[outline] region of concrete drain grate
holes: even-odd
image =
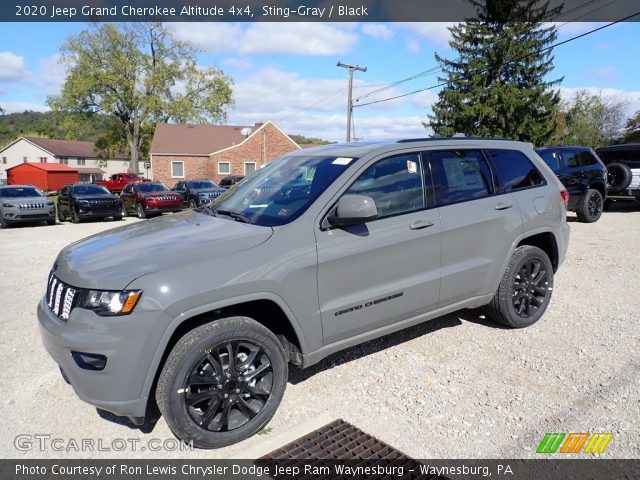
[[[329,479],[334,480],[360,478],[385,480],[402,479],[436,480],[445,478],[420,473],[420,463],[394,448],[341,419],[338,419],[269,453],[256,461],[256,465],[274,463],[283,468],[278,478],[315,479]]]

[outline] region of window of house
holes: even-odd
[[[86,163],[86,159],[84,158],[78,158],[77,161],[77,165],[80,166],[84,166]]]
[[[511,191],[545,184],[545,180],[527,157],[522,153],[516,150],[508,150],[497,149],[488,151],[492,161],[496,168],[498,176],[507,192]]]
[[[59,160],[60,163],[66,165],[68,165],[68,158],[66,157],[60,157]]]
[[[39,157],[39,162],[42,163],[47,163],[47,157]]]
[[[23,163],[27,163],[28,161],[28,157],[24,156],[26,157],[23,157]]]
[[[256,163],[254,162],[245,162],[244,165],[244,174],[245,176],[248,175],[256,170]]]
[[[439,205],[447,205],[471,200],[486,197],[492,194],[492,177],[488,166],[480,150],[438,150],[429,153],[433,168],[435,194]]]
[[[230,174],[230,162],[218,162],[218,173],[221,174]]]
[[[184,172],[184,162],[182,161],[172,161],[171,164],[171,172],[172,178],[183,178],[185,177]]]
[[[380,161],[367,168],[349,188],[345,194],[355,194],[366,195],[374,199],[379,218],[387,217],[424,209],[425,204],[422,169],[420,155],[416,153],[393,156]]]
[[[7,157],[2,157],[2,162],[3,164],[7,164]]]

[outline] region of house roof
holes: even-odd
[[[49,171],[67,172],[69,173],[74,172],[78,172],[78,168],[73,168],[63,164],[55,163],[22,163],[6,169],[7,171],[13,169],[22,167],[26,165],[37,168],[42,170]]]
[[[43,149],[57,157],[64,157],[97,158],[99,155],[93,142],[68,140],[51,139],[36,137],[22,137],[27,141]],[[112,158],[126,158],[126,156],[120,154]]]
[[[250,130],[249,137],[268,124],[274,125],[269,121],[265,123],[257,123],[251,126],[210,125],[176,124],[159,123],[156,128],[150,149],[150,153],[155,154],[208,155],[240,144],[248,138],[242,132],[244,128]]]
[[[76,168],[79,174],[102,174],[106,173],[100,168],[96,167],[78,167]]]

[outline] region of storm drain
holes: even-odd
[[[280,474],[277,478],[297,479],[334,480],[361,478],[386,480],[399,479],[442,480],[442,477],[421,473],[420,463],[394,448],[341,419],[338,419],[256,460],[257,465],[277,464],[280,468]]]

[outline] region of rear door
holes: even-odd
[[[62,188],[58,197],[58,209],[65,215],[70,215],[70,186],[66,186]]]
[[[330,343],[402,320],[435,308],[439,299],[440,223],[437,210],[434,206],[423,173],[423,160],[420,151],[384,156],[369,164],[342,193],[368,195],[375,201],[379,216],[377,220],[361,225],[342,228],[322,228],[318,224],[316,232],[318,260],[318,293],[325,343]]]
[[[579,151],[572,149],[561,149],[559,152],[563,165],[563,170],[562,174],[559,178],[565,186],[569,194],[569,203],[568,207],[571,211],[576,209],[586,190],[584,183],[586,177],[585,168],[580,162]]]
[[[433,186],[441,220],[441,285],[440,306],[448,306],[478,296],[490,293],[494,287],[495,281],[502,273],[503,261],[514,239],[522,231],[522,219],[510,192],[499,192],[489,164],[480,149],[461,149],[430,150],[428,155],[433,174]]]
[[[130,212],[133,208],[134,201],[135,195],[133,189],[134,185],[133,183],[128,183],[123,189],[120,195],[124,206]]]

